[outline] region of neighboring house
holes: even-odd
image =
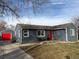
[[[22,24],[17,24],[16,27],[15,31],[17,39],[17,42],[22,43],[36,42],[42,41],[45,40],[50,40],[55,41],[53,40],[66,41],[77,41],[78,39],[78,33],[76,31],[76,27],[71,23],[66,23],[68,24],[64,24],[55,26],[46,26],[36,25]]]
[[[8,33],[12,34],[12,41],[16,40],[15,36],[15,32],[14,31],[10,29],[7,29],[0,32],[1,38],[2,36],[3,33]],[[1,40],[2,40],[3,39],[1,39]]]

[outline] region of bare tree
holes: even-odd
[[[76,31],[78,34],[77,38],[78,37],[79,40],[79,16],[77,16],[73,18],[73,22],[76,27],[77,30]]]
[[[73,18],[73,22],[76,27],[78,28],[79,26],[79,16],[77,16]]]
[[[7,15],[12,15],[10,14],[14,15],[19,16],[17,12],[17,6],[13,4],[13,1],[11,0],[0,0],[0,16]]]
[[[31,5],[33,12],[36,13],[37,9],[38,9],[45,4],[49,3],[49,0],[0,0],[0,16],[7,15],[11,15],[9,16],[13,15],[19,17],[20,16],[19,12],[20,13],[19,11],[21,8],[22,7],[25,5],[25,7],[29,7],[27,6]],[[17,1],[16,3],[14,2]],[[21,3],[21,4],[20,5],[20,3]],[[24,5],[21,5],[22,4]],[[19,6],[20,6],[20,7],[19,8]]]
[[[0,31],[7,29],[6,28],[6,24],[8,23],[4,22],[6,21],[0,20]]]
[[[39,10],[41,6],[46,6],[44,5],[50,3],[50,0],[24,0],[26,6],[30,5],[31,3],[32,5],[32,9],[34,13],[35,14],[38,10],[38,8]]]

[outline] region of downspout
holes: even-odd
[[[68,37],[67,28],[65,29],[66,33],[66,42],[68,42]]]

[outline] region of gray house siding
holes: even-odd
[[[37,41],[36,36],[35,30],[29,30],[29,37],[24,37],[22,34],[22,43],[27,43],[35,41]],[[22,29],[22,33],[23,35],[23,31]],[[27,30],[26,28],[25,30]]]
[[[72,24],[73,25],[70,25],[67,27],[67,31],[68,41],[77,41],[77,36],[76,27]],[[70,29],[73,29],[75,33],[75,35],[73,36],[71,36],[70,31]]]
[[[66,41],[66,36],[65,29],[57,29],[59,30],[54,30],[53,32],[54,40]]]
[[[45,29],[45,37],[38,37],[37,34],[37,30],[31,30],[33,29],[29,30],[29,36],[30,37],[24,37],[22,34],[22,43],[27,43],[31,42],[29,43],[34,42],[39,42],[40,39],[45,39],[46,41],[47,37],[47,31]],[[23,29],[22,32],[23,35],[23,30],[27,30],[29,29]]]

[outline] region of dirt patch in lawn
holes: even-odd
[[[54,44],[47,44],[37,45],[25,46],[21,47],[24,51],[32,56],[36,59],[79,59],[79,43],[58,43]]]

